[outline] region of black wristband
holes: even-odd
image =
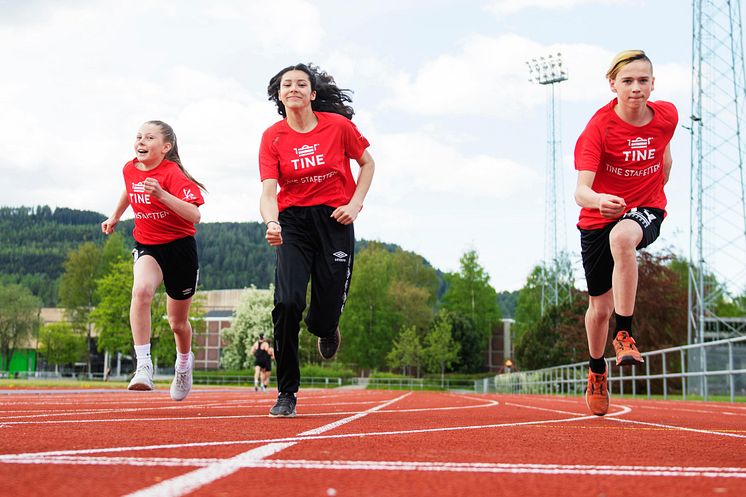
[[[274,223],[278,225],[279,226],[281,226],[279,222],[274,220],[270,220],[265,223],[265,224],[268,228],[270,223]]]

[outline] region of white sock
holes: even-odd
[[[188,369],[189,363],[189,358],[190,352],[185,353],[181,353],[177,351],[177,357],[175,369],[180,372],[184,372]]]
[[[151,345],[152,344],[148,343],[143,345],[135,345],[134,347],[136,354],[137,365],[152,365],[151,355],[150,354]]]

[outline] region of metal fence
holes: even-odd
[[[350,378],[351,385],[356,385],[367,388],[384,389],[415,390],[465,390],[473,392],[478,382],[470,379],[428,378],[409,378],[405,377],[383,378],[377,378]]]
[[[729,398],[732,403],[739,397],[746,397],[746,337],[733,338],[642,353],[645,362],[644,366],[633,366],[629,368],[613,368],[614,358],[606,358],[610,393],[620,396],[645,396],[660,395],[665,399],[674,396],[686,399],[690,397],[708,399],[714,396]],[[522,372],[505,373],[485,380],[476,385],[478,391],[485,392],[513,393],[554,394],[583,394],[587,385],[588,363],[573,364]]]

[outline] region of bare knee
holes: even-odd
[[[132,293],[132,301],[133,305],[145,305],[149,306],[152,302],[154,293],[150,287],[144,286],[133,286]]]
[[[638,225],[631,226],[620,224],[610,231],[609,240],[611,251],[615,259],[619,256],[630,255],[636,257],[636,249],[641,240],[641,230]]]
[[[169,317],[169,324],[172,330],[175,334],[180,335],[191,333],[191,328],[190,324],[188,320],[182,319],[176,319]]]
[[[594,322],[608,322],[614,310],[614,304],[612,299],[600,298],[595,298],[591,297],[589,300],[589,306],[587,312],[587,317]]]

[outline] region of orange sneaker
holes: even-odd
[[[610,398],[607,387],[607,373],[599,374],[589,371],[588,383],[585,395],[586,404],[590,410],[594,415],[601,416],[605,415],[608,411]]]
[[[635,340],[625,331],[619,331],[616,336],[612,341],[616,356],[616,366],[633,365],[639,365],[644,364],[644,360],[635,345]]]

